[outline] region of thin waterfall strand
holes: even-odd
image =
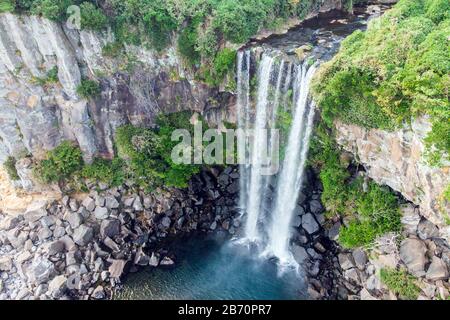
[[[301,185],[309,140],[313,123],[312,121],[314,109],[312,104],[309,109],[309,114],[305,117],[308,107],[309,86],[316,68],[315,64],[308,69],[307,64],[304,63],[299,69],[297,75],[299,82],[298,92],[296,99],[294,117],[287,144],[286,152],[281,172],[277,183],[276,200],[273,212],[273,217],[271,225],[269,229],[269,239],[267,249],[268,252],[278,258],[282,264],[293,262],[289,249],[289,240],[291,236],[291,222]]]

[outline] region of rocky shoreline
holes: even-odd
[[[89,194],[66,196],[60,201],[36,201],[21,215],[0,215],[0,299],[110,299],[121,286],[121,281],[127,273],[150,267],[169,267],[177,263],[172,244],[182,236],[198,233],[225,232],[230,238],[240,233],[241,215],[238,209],[239,173],[236,167],[223,168],[205,168],[191,180],[187,189],[157,190],[149,194],[136,191],[131,184],[109,189],[101,185],[92,185]],[[345,220],[327,220],[324,215],[325,209],[320,201],[322,187],[314,170],[308,168],[303,189],[299,197],[297,210],[298,215],[294,220],[293,255],[305,272],[310,299],[398,299],[397,295],[387,288],[380,279],[380,269],[403,267],[417,278],[420,289],[419,299],[447,299],[449,295],[449,278],[450,250],[445,240],[440,238],[437,227],[420,215],[419,209],[411,204],[404,205],[402,209],[403,234],[399,237],[389,234],[378,239],[372,248],[360,248],[353,250],[345,250],[337,243],[340,225],[345,225]]]
[[[126,186],[98,191],[99,186],[95,186],[89,194],[78,198],[66,196],[60,201],[49,203],[45,201],[34,202],[23,214],[12,216],[1,215],[0,220],[0,299],[102,299],[111,298],[115,288],[120,287],[120,278],[128,272],[133,271],[140,267],[166,267],[175,264],[175,258],[171,254],[170,247],[171,239],[180,235],[196,232],[213,232],[220,229],[230,234],[236,233],[240,225],[238,213],[235,209],[238,189],[238,174],[234,168],[227,168],[221,172],[215,168],[203,171],[191,180],[188,189],[157,190],[150,194],[135,192],[131,186]]]

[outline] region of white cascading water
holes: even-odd
[[[249,115],[250,93],[250,51],[239,51],[237,57],[237,121],[238,127],[247,130],[249,126]],[[240,193],[239,206],[241,210],[241,214],[243,214],[247,205],[247,198],[249,179],[248,177],[249,173],[249,164],[247,160],[245,144],[240,144],[238,152],[242,154],[245,162],[240,164]]]
[[[289,251],[289,240],[291,236],[291,223],[301,185],[313,123],[314,111],[314,104],[309,99],[309,88],[312,77],[316,69],[316,64],[309,67],[307,63],[296,67],[296,72],[292,72],[291,63],[283,60],[275,64],[277,57],[263,53],[259,63],[257,75],[258,84],[255,109],[253,112],[250,94],[250,61],[251,51],[238,52],[237,69],[237,102],[238,126],[244,129],[255,128],[250,155],[250,164],[246,163],[240,165],[241,174],[240,207],[246,214],[245,239],[251,242],[265,240],[265,254],[277,257],[281,264],[289,264],[294,262]],[[279,106],[283,105],[286,112],[288,91],[291,87],[294,91],[293,98],[293,119],[286,145],[286,153],[278,176],[275,194],[274,203],[268,203],[269,208],[265,208],[265,196],[268,191],[270,178],[262,175],[262,156],[274,151],[269,149],[273,143],[265,130],[275,123]],[[264,209],[268,211],[271,217],[263,221],[262,228],[258,224]],[[250,113],[254,113],[254,120],[251,124]],[[291,85],[291,77],[295,77],[295,81]],[[287,64],[285,76],[283,72]]]
[[[264,179],[262,173],[263,164],[262,161],[262,155],[265,155],[267,151],[267,135],[266,137],[267,112],[270,77],[274,60],[274,58],[267,55],[262,56],[258,73],[258,86],[255,123],[253,127],[254,131],[251,156],[251,167],[249,189],[247,197],[248,201],[246,206],[247,218],[245,229],[245,235],[246,239],[252,242],[258,241],[260,238],[258,227],[258,221],[261,208],[262,188]]]
[[[309,103],[309,87],[316,68],[315,64],[308,68],[306,62],[303,65],[298,67],[296,84],[298,92],[296,98],[294,116],[287,144],[285,156],[280,174],[277,182],[276,197],[271,226],[269,227],[268,240],[266,251],[279,259],[281,264],[289,264],[293,262],[289,249],[289,240],[291,236],[291,223],[294,211],[302,183],[304,169],[313,125],[314,109],[314,102]]]

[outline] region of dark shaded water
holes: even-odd
[[[297,299],[306,299],[304,284],[297,272],[293,270],[286,271],[279,275],[278,267],[273,263],[262,258],[253,258],[247,247],[212,238],[194,238],[180,245],[177,254],[177,266],[169,269],[155,268],[147,268],[142,271],[128,276],[125,282],[124,290],[116,296],[116,299],[137,299],[141,300],[152,299],[201,299],[212,300],[233,299],[237,300],[244,299],[278,300]]]

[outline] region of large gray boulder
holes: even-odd
[[[46,209],[47,205],[47,201],[43,200],[41,201],[36,201],[29,205],[26,210],[23,216],[26,221],[32,223],[37,221],[48,214]]]
[[[86,245],[90,242],[92,241],[94,234],[94,230],[90,227],[86,225],[82,225],[75,229],[73,236],[73,239],[75,243],[81,246],[85,246]]]
[[[56,271],[53,263],[47,259],[38,255],[33,261],[28,271],[28,277],[33,283],[38,284],[44,283],[48,281],[51,277],[55,275]]]
[[[116,219],[106,219],[108,220],[103,220],[100,227],[100,233],[103,239],[104,238],[108,237],[113,238],[120,234],[120,221]]]
[[[320,228],[318,224],[311,213],[308,213],[302,216],[302,227],[310,234],[312,234],[320,230],[318,229]]]
[[[109,212],[107,208],[105,207],[103,207],[97,206],[94,212],[95,217],[100,220],[108,218],[109,214]]]
[[[443,280],[449,279],[449,275],[447,265],[442,260],[435,256],[433,256],[432,261],[428,269],[426,274],[426,278],[432,281]]]
[[[413,274],[417,276],[422,276],[425,272],[425,265],[427,261],[426,255],[427,248],[424,242],[418,239],[413,239],[410,238],[403,240],[400,246],[400,256],[401,260],[405,263],[409,271]]]

